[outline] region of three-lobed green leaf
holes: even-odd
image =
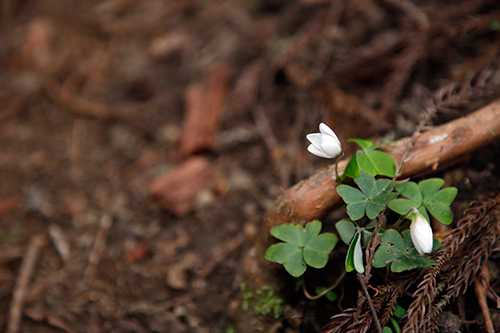
[[[329,254],[335,246],[338,240],[336,235],[332,233],[324,233],[320,235],[322,224],[320,221],[314,221],[307,224],[305,229],[300,226],[291,224],[283,224],[276,227],[271,230],[271,234],[276,238],[285,242],[270,245],[265,254],[265,259],[282,264],[283,264],[288,273],[295,277],[300,277],[305,271],[308,265],[315,268],[323,268],[327,263]]]
[[[343,242],[348,245],[350,244],[355,234],[359,227],[356,223],[349,219],[343,219],[339,221],[338,221],[335,226]]]
[[[376,179],[369,173],[361,171],[358,177],[354,179],[360,190],[348,185],[338,185],[336,189],[338,193],[347,204],[347,213],[352,220],[355,221],[360,219],[366,214],[371,219],[375,219],[386,206],[388,202],[394,199],[398,194],[388,192],[394,187],[394,183],[388,179]]]
[[[450,206],[457,195],[458,191],[454,186],[439,190],[444,184],[444,180],[439,178],[431,178],[420,182],[417,184],[413,182],[406,182],[395,186],[396,191],[407,199],[398,198],[388,203],[388,207],[392,210],[402,215],[406,214],[411,208],[417,208],[422,215],[430,222],[428,212],[433,215],[436,219],[445,224],[450,224],[453,219],[453,215]],[[414,213],[410,213],[407,218],[411,219]]]
[[[419,255],[412,242],[409,230],[403,231],[403,236],[397,231],[393,229],[390,229],[385,231],[382,237],[380,246],[376,252],[373,259],[373,267],[380,268],[391,264],[391,271],[397,273],[420,267],[427,267],[433,264],[434,260]],[[434,249],[438,248],[440,244],[436,239],[434,242]]]

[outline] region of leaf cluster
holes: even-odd
[[[409,181],[395,186],[396,191],[405,198],[398,198],[388,203],[389,208],[399,214],[404,215],[412,208],[417,208],[420,213],[430,222],[428,212],[439,221],[445,224],[450,224],[453,219],[453,215],[450,206],[453,201],[456,197],[458,192],[457,188],[451,187],[439,190],[444,184],[444,180],[439,178],[431,178],[417,183]],[[411,219],[413,212],[406,217]]]
[[[389,202],[397,197],[397,194],[390,192],[394,186],[394,182],[388,179],[377,179],[372,175],[362,170],[359,175],[359,176],[354,179],[360,190],[348,185],[338,185],[336,189],[338,194],[347,203],[347,213],[352,220],[355,221],[361,219],[365,214],[370,219],[375,219],[386,207]]]
[[[380,268],[390,265],[392,272],[398,273],[420,267],[427,267],[433,264],[434,260],[419,255],[412,242],[409,229],[402,232],[402,236],[398,231],[391,229],[385,231],[381,239],[381,243],[373,258],[373,267]],[[433,250],[439,248],[440,244],[439,240],[434,240],[433,246]]]
[[[345,262],[346,271],[349,272],[355,270],[359,273],[364,273],[363,253],[362,249],[367,247],[370,238],[373,232],[374,228],[373,226],[369,227],[361,227],[356,223],[349,219],[343,219],[336,223],[336,228],[343,242],[349,246],[349,247]],[[383,229],[379,235],[379,236],[380,237],[383,233]]]
[[[270,261],[283,264],[288,273],[294,277],[299,277],[306,271],[307,265],[316,268],[323,268],[328,261],[329,254],[335,246],[338,240],[337,236],[332,233],[324,233],[320,235],[322,223],[316,220],[307,224],[305,229],[300,226],[291,224],[285,224],[275,227],[271,230],[271,234],[282,242],[272,245],[268,248],[265,254],[265,258]]]

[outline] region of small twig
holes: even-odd
[[[313,78],[312,82],[323,76],[326,68],[330,60],[333,53],[334,45],[331,41],[327,40],[325,33],[322,33],[319,43],[319,49],[316,56],[315,67],[312,74]],[[327,31],[329,26],[338,26],[341,16],[346,4],[344,1],[331,1],[325,17],[325,19],[322,25],[322,31]]]
[[[71,251],[71,247],[62,229],[58,226],[54,224],[51,224],[48,230],[50,238],[54,244],[57,251],[63,260],[65,263],[70,259]]]
[[[285,189],[289,187],[290,170],[287,163],[283,163],[282,161],[284,153],[282,148],[280,147],[279,143],[274,134],[268,119],[265,113],[261,107],[254,108],[253,116],[257,127],[263,139],[263,140],[269,151],[273,165],[275,169],[279,174],[281,188]]]
[[[221,262],[225,261],[228,256],[234,253],[237,249],[243,245],[247,238],[245,234],[240,234],[223,244],[223,246],[216,247],[211,254],[212,259],[205,265],[204,265],[199,274],[201,278],[206,278]]]
[[[107,237],[110,229],[112,225],[112,219],[108,214],[104,214],[101,219],[99,227],[93,247],[88,260],[88,264],[84,274],[84,277],[87,282],[91,280],[95,273],[96,268],[99,263],[102,252],[105,246]]]
[[[382,327],[378,318],[378,316],[372,300],[370,296],[366,286],[367,282],[365,277],[363,274],[358,273],[357,275],[358,279],[359,280],[366,297],[366,299],[368,303],[372,313],[373,319],[375,321],[377,328],[378,332],[381,333],[383,332]]]
[[[302,283],[304,295],[311,300],[315,300],[320,298],[330,291],[337,287],[338,285],[342,280],[346,274],[346,270],[343,270],[341,274],[333,284],[329,287],[317,295],[313,296],[309,294],[306,288],[305,279],[304,275],[302,275],[302,276],[303,285]]]
[[[44,78],[44,88],[48,95],[57,103],[63,106],[74,113],[81,116],[99,119],[111,119],[116,118],[124,113],[113,106],[99,103],[74,94],[67,88],[57,83],[57,81],[50,77],[46,76]]]
[[[44,322],[54,327],[64,331],[68,333],[76,333],[77,331],[73,329],[70,325],[66,323],[64,319],[53,314],[49,312],[51,311],[31,308],[27,308],[25,311],[25,315],[32,320],[40,322]]]
[[[374,229],[370,238],[369,243],[365,251],[366,263],[364,275],[367,283],[371,277],[371,272],[373,257],[375,253],[375,250],[380,242],[378,239],[378,235],[381,228],[384,222],[382,218],[385,212],[384,209],[377,217],[377,223]]]
[[[20,324],[25,300],[27,293],[27,288],[32,276],[40,250],[45,241],[45,235],[34,235],[31,239],[25,256],[22,263],[10,306],[9,320],[8,324],[7,333],[15,333],[19,332]]]
[[[72,130],[70,148],[70,163],[71,161],[70,170],[71,177],[75,182],[79,182],[81,180],[83,173],[82,163],[84,160],[82,160],[84,143],[86,142],[85,137],[87,130],[88,119],[75,118],[73,122],[73,126]]]
[[[486,265],[482,266],[479,274],[473,278],[473,283],[476,296],[478,300],[479,305],[484,318],[485,326],[487,333],[494,333],[495,331],[489,308],[487,302],[487,293],[489,282],[489,273]]]

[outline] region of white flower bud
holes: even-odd
[[[414,215],[410,227],[410,232],[412,241],[415,248],[419,254],[423,255],[427,253],[431,253],[433,246],[433,232],[431,227],[429,223],[422,214],[418,212],[418,210],[414,208]]]
[[[325,158],[334,158],[338,156],[342,153],[341,143],[333,130],[322,122],[319,126],[320,133],[313,133],[306,136],[311,143],[308,147],[307,150],[311,153],[317,156]]]

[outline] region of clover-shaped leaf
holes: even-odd
[[[324,233],[320,235],[322,224],[320,221],[314,221],[307,224],[305,229],[299,226],[291,224],[283,224],[276,227],[271,230],[271,234],[278,239],[284,241],[270,246],[265,253],[265,259],[282,264],[283,264],[288,273],[295,277],[300,277],[305,271],[308,265],[315,268],[323,268],[327,263],[329,254],[335,246],[338,240],[336,235],[332,233]]]
[[[413,182],[406,182],[395,186],[395,190],[407,199],[398,198],[388,203],[388,207],[392,210],[402,215],[407,213],[412,208],[417,208],[422,215],[430,222],[428,212],[441,222],[445,224],[450,224],[454,220],[450,206],[457,195],[458,190],[454,187],[450,187],[440,190],[444,183],[444,180],[437,178],[433,178],[421,181],[417,184]],[[411,213],[407,217],[411,220],[413,213]]]
[[[350,244],[354,236],[354,235],[358,229],[359,228],[357,224],[349,219],[343,219],[339,221],[338,221],[335,226],[343,242],[348,245]]]
[[[340,185],[336,187],[337,192],[347,204],[347,213],[352,220],[355,221],[361,219],[365,214],[371,219],[375,219],[391,200],[395,198],[397,194],[388,192],[394,187],[394,183],[388,179],[380,179],[376,180],[372,175],[362,170],[357,178],[354,179],[360,190],[348,185]]]
[[[433,264],[434,260],[419,255],[412,242],[409,230],[403,231],[403,238],[397,230],[390,229],[385,231],[384,235],[382,237],[380,246],[376,252],[373,259],[373,267],[380,268],[391,264],[391,271],[396,273],[420,267],[427,267]],[[440,245],[439,241],[434,240],[434,249],[438,248]]]
[[[357,178],[362,170],[374,176],[379,175],[390,177],[393,177],[395,173],[395,160],[389,155],[381,151],[377,150],[381,145],[374,145],[370,140],[354,139],[350,139],[349,142],[356,142],[362,149],[362,151],[358,151],[351,159],[348,163],[344,172],[341,178],[342,180],[346,177]]]

